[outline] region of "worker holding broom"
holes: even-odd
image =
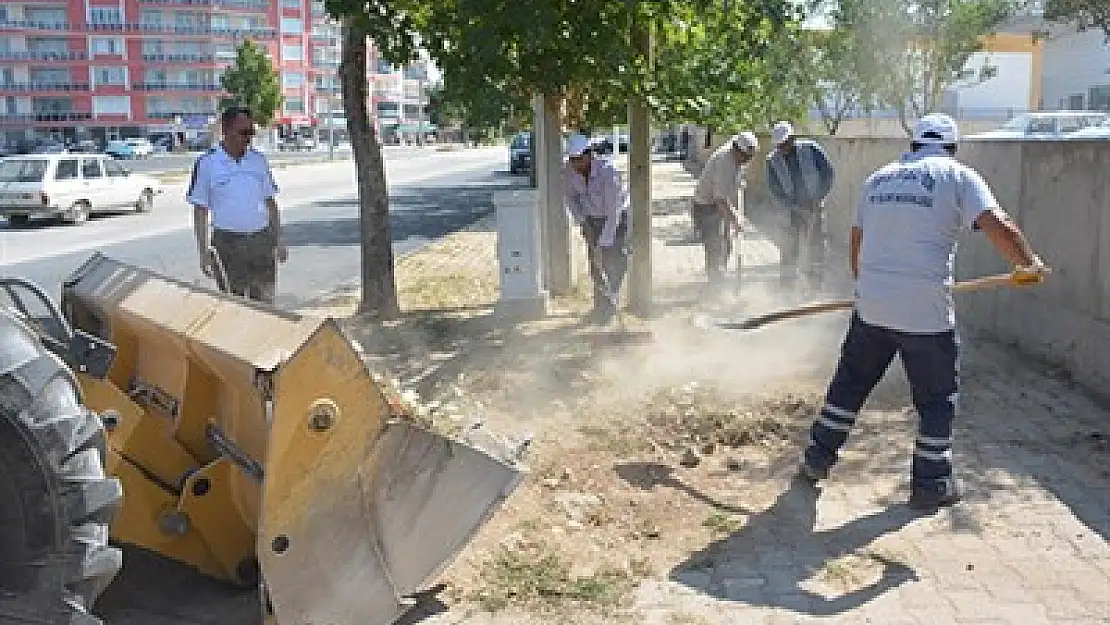
[[[910,153],[872,173],[864,184],[850,235],[850,267],[856,282],[855,306],[836,370],[828,388],[823,408],[812,424],[799,475],[813,482],[827,478],[860,410],[897,352],[900,356],[911,387],[912,400],[920,419],[913,455],[909,506],[918,509],[935,509],[956,503],[961,497],[952,464],[953,425],[958,399],[957,361],[959,348],[951,291],[956,238],[964,226],[984,233],[996,249],[1017,267],[1011,278],[1019,283],[1040,281],[1047,270],[1020,230],[999,206],[990,188],[978,172],[955,159],[959,129],[948,115],[932,114],[922,118],[915,124]]]
[[[565,194],[567,209],[577,224],[585,241],[590,264],[590,273],[593,284],[593,309],[590,314],[590,321],[601,324],[608,323],[618,311],[620,290],[628,265],[627,241],[629,196],[621,175],[612,162],[593,158],[589,139],[581,134],[573,134],[568,138],[567,149],[568,166],[565,172]]]

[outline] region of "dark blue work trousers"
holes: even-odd
[[[854,313],[842,347],[837,369],[827,391],[825,405],[811,427],[810,439],[805,452],[805,463],[816,469],[828,469],[835,463],[863,405],[888,368],[896,353],[900,356],[911,387],[912,401],[920,417],[912,464],[912,480],[914,489],[945,492],[953,488],[952,447],[952,428],[958,397],[958,364],[959,338],[954,330],[933,334],[911,334],[869,324]]]

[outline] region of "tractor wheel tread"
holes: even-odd
[[[99,417],[81,405],[79,385],[63,362],[48,351],[26,324],[4,309],[0,309],[0,510],[7,508],[8,514],[0,513],[0,561],[11,558],[0,570],[0,623],[23,614],[37,616],[37,622],[53,625],[100,625],[101,621],[91,614],[91,606],[116,576],[122,565],[122,551],[109,545],[109,526],[123,498],[119,481],[104,474],[107,440]]]

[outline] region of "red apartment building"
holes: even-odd
[[[319,0],[1,0],[0,5],[0,146],[48,138],[74,141],[178,134],[189,140],[204,139],[214,121],[222,91],[219,76],[234,61],[236,45],[248,38],[267,50],[280,77],[286,102],[277,117],[282,129],[325,127],[330,110],[341,110],[337,73],[340,55],[339,27],[327,20]],[[423,64],[401,70],[379,66],[377,55],[372,51],[368,73],[373,99],[371,110],[385,114],[378,123],[385,128],[419,120],[421,89],[413,90],[411,84],[422,85]],[[339,112],[333,122],[341,127],[345,124]],[[391,88],[378,94],[378,83]]]

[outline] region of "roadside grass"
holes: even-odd
[[[633,560],[624,568],[605,564],[586,574],[573,572],[571,560],[554,546],[542,540],[530,540],[511,546],[502,546],[481,564],[479,571],[479,585],[469,598],[483,610],[493,613],[512,607],[549,612],[568,607],[582,607],[605,613],[628,605],[631,593],[638,581],[652,574],[645,561]]]

